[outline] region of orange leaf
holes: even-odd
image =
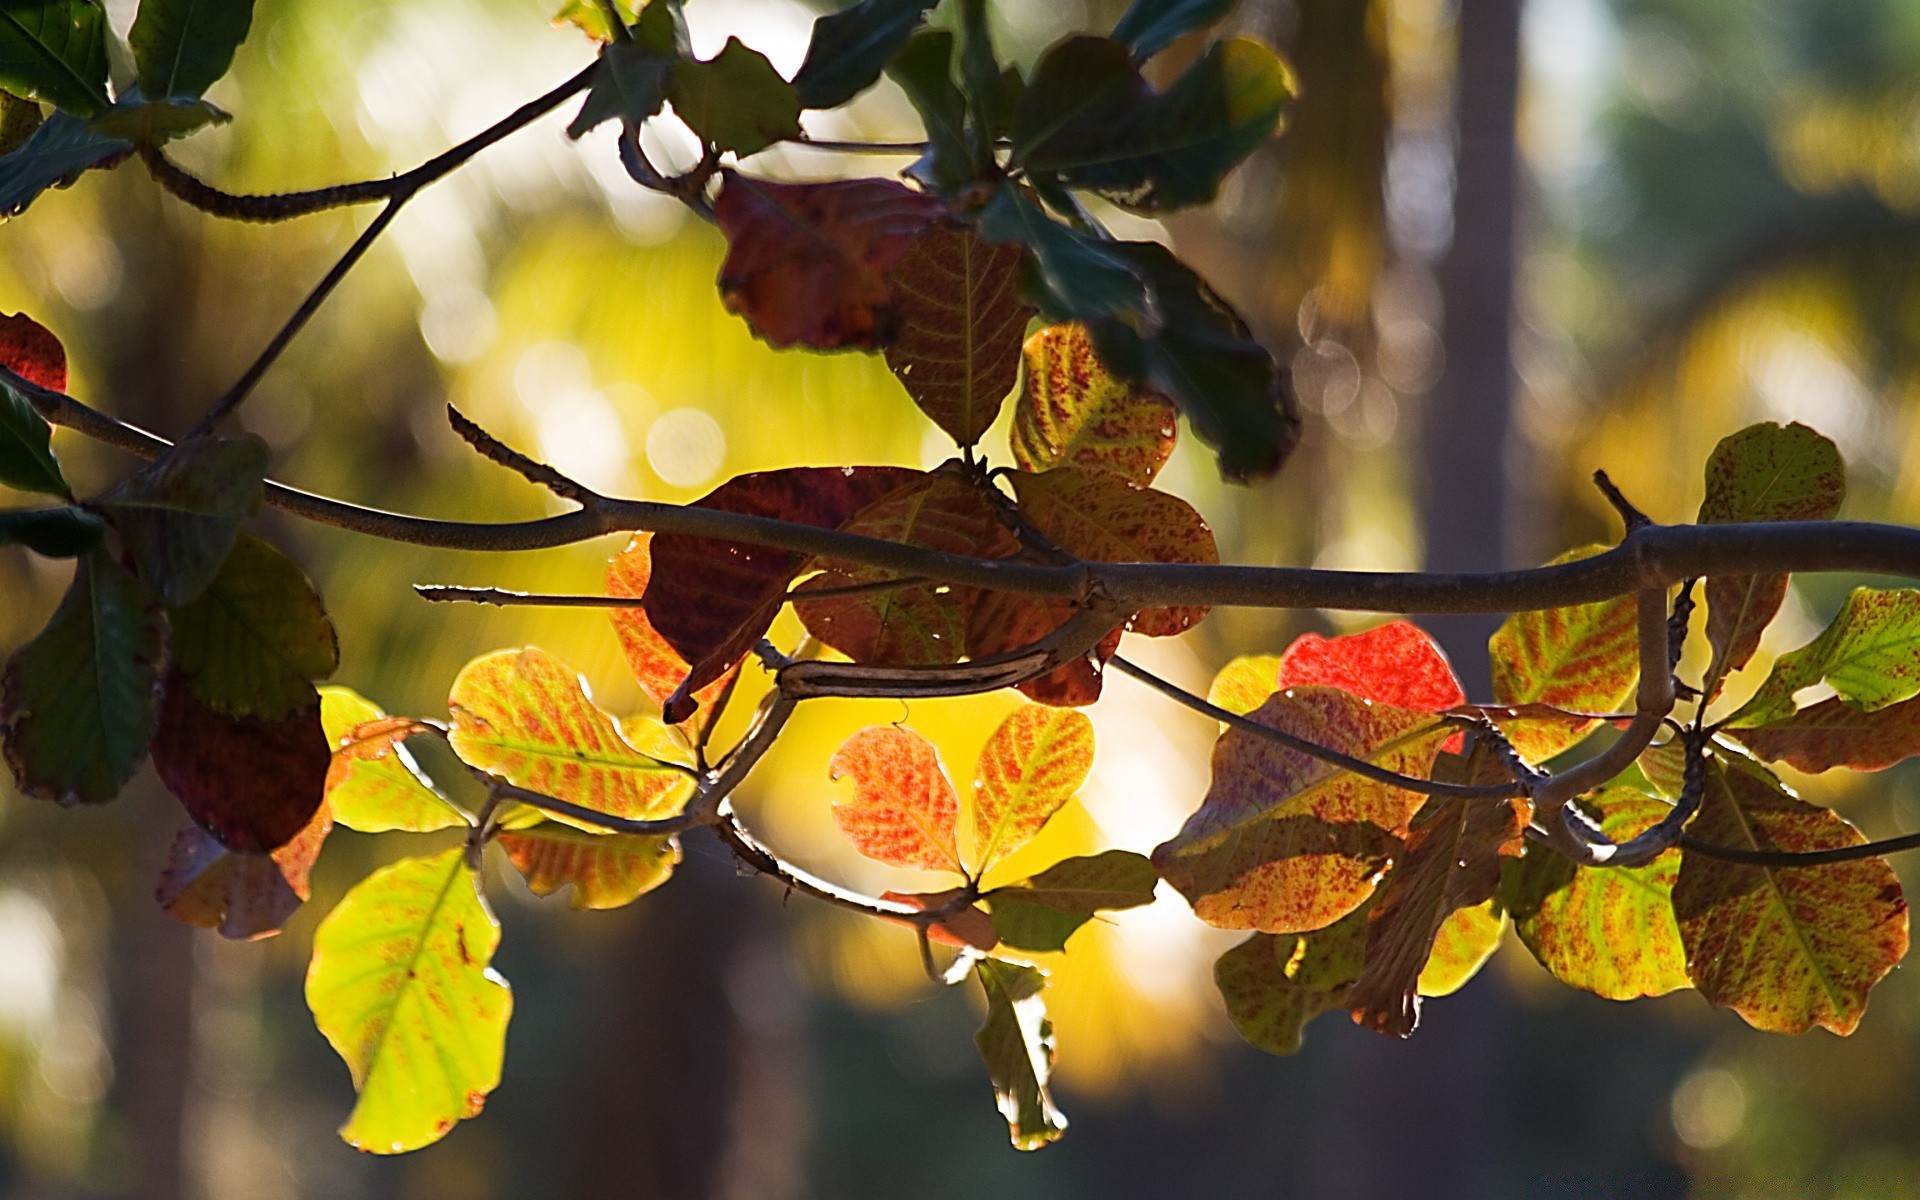
[[[309,874],[334,823],[327,807],[322,805],[304,830],[270,854],[230,852],[197,825],[189,825],[177,835],[160,878],[156,898],[166,912],[187,924],[214,930],[231,939],[253,939],[273,935],[309,896]]]
[[[967,645],[971,658],[980,659],[1018,650],[1042,640],[1070,620],[1077,611],[1069,600],[1039,598],[1003,592],[982,593],[968,623]],[[1065,665],[1044,676],[1017,684],[1018,691],[1041,704],[1064,707],[1080,707],[1097,702],[1102,690],[1102,670],[1085,657]],[[1116,628],[1095,647],[1094,657],[1103,665],[1117,650],[1123,630]]]
[[[990,916],[975,904],[960,909],[947,918],[927,927],[928,936],[931,941],[957,949],[971,948],[984,953],[995,949],[998,944],[998,936]],[[908,893],[889,891],[882,893],[882,899],[925,911],[943,906],[959,894],[960,888],[932,893]],[[885,919],[910,928],[915,927],[913,922],[891,917]]]
[[[888,179],[865,178],[803,184],[774,183],[724,171],[714,213],[730,247],[719,273],[719,287],[727,309],[745,318],[758,336],[778,349],[800,344],[816,350],[881,348],[898,334],[902,318],[887,278],[904,257],[914,236],[945,214],[943,203]]]
[[[1395,621],[1363,632],[1329,639],[1310,632],[1297,638],[1282,656],[1278,669],[1278,687],[1321,685],[1336,687],[1365,699],[1423,711],[1440,712],[1464,703],[1467,699],[1443,651],[1425,631],[1408,621]],[[1458,734],[1445,745],[1447,752],[1459,752],[1463,740]]]
[[[642,607],[621,607],[608,610],[625,658],[642,689],[663,711],[670,697],[690,673],[689,664],[656,630]],[[609,561],[606,582],[608,595],[634,599],[645,595],[652,575],[651,532],[636,532],[624,550]],[[732,677],[731,670],[695,693],[694,700],[703,719],[688,718],[695,734],[712,716],[714,705]]]
[[[64,348],[58,338],[43,326],[25,314],[0,314],[0,363],[31,382],[57,392],[65,392],[67,383],[67,364]]]
[[[1143,487],[1151,483],[1175,448],[1178,408],[1158,393],[1132,385],[1109,372],[1099,358],[1084,325],[1071,323],[1051,326],[1035,333],[1024,345],[1025,383],[1016,408],[1010,448],[1019,467],[1037,472],[1065,466],[1108,472]]]
[[[918,733],[893,725],[866,728],[846,739],[829,764],[829,775],[834,781],[850,775],[855,785],[852,797],[836,799],[833,812],[837,825],[861,854],[890,865],[964,873],[956,845],[957,796],[940,763],[934,746]]]
[[[940,223],[918,234],[889,281],[902,322],[898,336],[884,352],[888,364],[917,405],[961,446],[972,446],[992,425],[1006,396],[1013,390],[1019,371],[1021,340],[1033,310],[1021,300],[1020,288],[1024,251],[1018,244],[991,244],[978,239],[968,227]]]
[[[1489,641],[1494,699],[1500,704],[1524,708],[1537,703],[1568,711],[1613,712],[1631,696],[1638,677],[1636,601],[1629,595],[1583,605],[1516,613],[1506,619]],[[1518,751],[1530,761],[1541,762],[1579,743],[1596,723],[1551,716],[1543,720],[1522,716],[1513,719],[1495,718]],[[1604,548],[1590,545],[1556,557],[1556,564],[1591,556]]]
[[[1031,839],[1080,789],[1092,767],[1094,752],[1093,726],[1085,716],[1069,709],[1028,706],[1015,710],[992,734],[979,756],[973,788],[973,847],[978,872],[982,873]]]
[[[571,906],[577,910],[622,907],[667,881],[682,855],[676,838],[582,831],[557,821],[545,821],[529,828],[501,831],[498,841],[535,896],[548,896],[565,886],[572,885]]]

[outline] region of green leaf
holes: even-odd
[[[799,138],[801,105],[794,89],[764,55],[731,36],[718,55],[709,61],[678,60],[668,74],[667,96],[677,114],[704,142],[722,151],[745,157],[779,141]]]
[[[987,999],[987,1016],[975,1039],[993,1084],[999,1109],[1008,1122],[1012,1143],[1017,1149],[1034,1150],[1060,1138],[1068,1121],[1055,1107],[1048,1088],[1054,1053],[1053,1030],[1041,997],[1046,977],[1036,969],[984,957],[974,967]]]
[[[1426,963],[1418,977],[1417,992],[1422,997],[1444,997],[1457,991],[1474,977],[1497,949],[1508,922],[1506,912],[1497,909],[1495,900],[1456,910],[1442,924]]]
[[[1576,712],[1614,712],[1629,700],[1638,681],[1637,612],[1635,599],[1630,595],[1584,605],[1509,615],[1489,641],[1494,699],[1498,705],[1518,706],[1538,703]],[[1517,750],[1530,761],[1541,762],[1581,742],[1596,723],[1521,718],[1497,720]],[[1595,544],[1570,551],[1552,560],[1556,564],[1589,557],[1605,549]]]
[[[87,120],[64,113],[54,113],[18,148],[0,159],[0,219],[17,215],[49,188],[70,186],[84,171],[116,161],[133,149],[129,143],[100,135],[89,128]]]
[[[1064,320],[1144,313],[1148,306],[1145,286],[1130,263],[1115,252],[1115,244],[1094,239],[1053,221],[1012,183],[1003,184],[979,215],[978,231],[988,241],[1024,243],[1033,254],[1034,274],[1030,296],[1051,319]]]
[[[612,717],[592,703],[579,676],[543,650],[530,647],[523,650],[503,650],[472,660],[455,679],[448,702],[453,720],[448,742],[464,762],[519,786],[611,815],[641,819],[664,818],[680,811],[692,791],[689,775],[629,743]]]
[[[513,1003],[509,986],[489,965],[499,941],[499,927],[464,859],[464,848],[456,847],[430,858],[408,858],[375,872],[355,886],[317,928],[304,992],[319,1028],[347,1064],[360,1099],[339,1133],[351,1146],[374,1153],[400,1153],[438,1141],[458,1120],[477,1115],[500,1078],[506,1027]]]
[[[1034,952],[1062,951],[1069,937],[1099,911],[1126,909],[1153,903],[1158,876],[1148,858],[1128,851],[1110,850],[1099,854],[1067,859],[1017,885],[995,889],[984,896],[989,906],[994,930],[1001,941],[1015,949]]]
[[[616,37],[616,30],[606,4],[599,0],[567,0],[553,18],[554,26],[572,25],[597,42],[604,44],[613,42]],[[618,0],[619,20],[624,24],[631,24],[636,15],[629,0]]]
[[[312,683],[331,674],[339,660],[337,637],[318,593],[298,565],[260,538],[242,533],[211,584],[194,601],[171,612],[173,662],[198,700],[221,713],[279,720],[311,706],[317,699]]]
[[[1278,654],[1239,655],[1220,670],[1210,684],[1207,697],[1209,703],[1239,715],[1246,715],[1257,709],[1279,689],[1278,680],[1281,658]]]
[[[166,628],[163,614],[140,583],[101,549],[80,558],[71,587],[46,627],[8,660],[0,690],[0,735],[20,791],[64,804],[110,801],[144,759],[155,718],[158,665],[165,654]]]
[[[1003,73],[992,43],[985,0],[957,0],[959,45],[959,78],[969,118],[968,127],[974,164],[984,172],[994,169],[996,161],[994,146],[999,123]]]
[[[1112,38],[1127,46],[1137,61],[1150,58],[1183,34],[1219,21],[1234,7],[1235,0],[1134,0],[1112,31]]]
[[[1780,656],[1754,696],[1725,722],[1734,728],[1759,726],[1792,715],[1796,692],[1824,681],[1857,709],[1870,712],[1920,695],[1920,590],[1855,589],[1829,626],[1810,644]]]
[[[683,0],[649,0],[639,13],[633,25],[634,40],[644,48],[660,55],[677,58],[688,58],[691,53],[690,35],[683,12]]]
[[[179,443],[151,466],[112,489],[100,502],[120,531],[143,577],[170,607],[180,607],[194,600],[214,579],[235,540],[241,523],[259,511],[269,453],[265,443],[255,435],[231,439],[204,437]]]
[[[839,107],[876,82],[887,65],[920,27],[936,0],[860,0],[843,9],[816,19],[805,59],[792,83],[802,106],[813,110]]]
[[[1344,1007],[1347,992],[1363,967],[1367,940],[1367,910],[1365,906],[1324,929],[1294,934],[1258,934],[1225,953],[1215,964],[1214,977],[1234,1027],[1249,1044],[1268,1053],[1285,1056],[1300,1050],[1305,1025],[1321,1013]]]
[[[176,98],[148,101],[128,101],[116,104],[89,122],[89,126],[95,133],[144,145],[157,146],[215,124],[226,124],[232,120],[231,115],[206,100],[194,98]]]
[[[536,896],[547,896],[568,885],[573,887],[571,906],[576,910],[617,908],[625,905],[666,882],[682,856],[676,838],[587,832],[559,822],[546,821],[528,828],[500,833],[497,840]]]
[[[104,521],[94,513],[76,506],[23,511],[0,512],[0,545],[20,544],[44,556],[54,558],[75,558],[91,550],[101,542],[106,527]]]
[[[951,76],[955,36],[947,30],[928,30],[915,34],[887,69],[889,75],[903,90],[921,118],[929,147],[905,174],[937,191],[951,193],[967,183],[974,175],[966,129],[966,102]]]
[[[366,834],[390,831],[428,832],[472,824],[470,818],[438,790],[405,749],[404,739],[428,728],[409,719],[388,717],[379,707],[345,687],[320,688],[322,725],[333,755],[326,782],[326,798],[338,823]]]
[[[1049,49],[1037,64],[1016,111],[1012,134],[1011,163],[1041,172],[1057,169],[1060,149],[1093,139],[1106,143],[1136,127],[1139,113],[1151,98],[1151,90],[1122,45],[1108,38],[1083,35],[1066,38]]]
[[[38,100],[83,117],[92,117],[109,106],[105,88],[108,73],[107,18],[104,8],[93,0],[9,0],[0,7],[0,87],[17,95]]]
[[[1028,704],[1014,711],[995,729],[982,750],[977,763],[972,796],[974,865],[976,874],[981,874],[1028,842],[1079,791],[1092,767],[1095,747],[1092,722],[1079,711]]]
[[[1845,496],[1845,465],[1835,444],[1805,425],[1762,423],[1729,436],[1717,445],[1706,466],[1706,491],[1698,516],[1699,523],[1824,520],[1835,516]],[[1704,589],[1708,609],[1707,634],[1715,655],[1704,690],[1712,697],[1727,673],[1743,667],[1757,649],[1761,635],[1784,601],[1787,585],[1785,574],[1709,578]]]
[[[1565,983],[1616,1001],[1660,995],[1691,986],[1680,931],[1675,922],[1672,893],[1680,867],[1680,853],[1671,849],[1640,867],[1578,867],[1568,858],[1537,844],[1507,870],[1501,890],[1520,938],[1544,968]],[[1646,831],[1672,811],[1670,803],[1621,787],[1609,787],[1578,803],[1618,843]]]
[[[1843,1036],[1853,1031],[1864,1014],[1870,988],[1899,962],[1908,947],[1908,906],[1892,867],[1880,857],[1809,867],[1757,867],[1725,862],[1684,850],[1672,900],[1692,982],[1713,1005],[1734,1008],[1752,1027],[1775,1032],[1802,1033],[1817,1024]],[[1701,810],[1688,829],[1700,841],[1745,849],[1801,852],[1863,844],[1860,832],[1830,810],[1802,802],[1763,766],[1717,756],[1710,761]]]
[[[10,487],[70,499],[71,492],[51,448],[51,427],[29,401],[27,389],[36,386],[9,371],[0,370],[0,482]]]
[[[652,51],[637,41],[614,42],[603,50],[593,83],[578,115],[567,127],[568,136],[577,139],[606,120],[617,118],[638,123],[659,113],[664,101],[667,75],[675,60],[669,56]]]
[[[138,83],[143,94],[152,98],[199,97],[227,72],[238,46],[246,39],[252,20],[254,0],[143,0],[128,39],[138,68]]]

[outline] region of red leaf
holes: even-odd
[[[928,940],[957,949],[966,948],[989,952],[997,946],[999,940],[991,918],[984,910],[975,905],[962,908],[946,919],[927,927]],[[882,893],[881,899],[909,906],[924,911],[942,906],[954,898],[960,889],[931,893],[907,893],[888,891]],[[890,921],[911,928],[915,927],[913,922],[897,918],[885,918]]]
[[[1073,617],[1075,610],[1070,600],[1046,599],[1001,592],[988,592],[981,596],[968,623],[968,648],[971,658],[982,659],[1024,648],[1046,637]],[[1059,668],[1049,674],[1017,685],[1018,690],[1036,702],[1059,707],[1081,707],[1097,702],[1102,690],[1102,672],[1092,661],[1082,658]],[[1099,642],[1094,653],[1102,666],[1117,651],[1123,630],[1117,628]]]
[[[803,564],[801,555],[778,549],[683,535],[660,534],[652,542],[652,576],[645,593],[644,612],[652,627],[692,668],[662,707],[667,722],[678,724],[695,712],[694,694],[738,663],[770,626],[782,603],[786,588]],[[737,476],[697,502],[698,506],[836,529],[872,502],[921,476],[920,472],[894,467],[789,468]]]
[[[715,216],[730,245],[718,279],[726,308],[746,319],[759,337],[777,348],[801,345],[820,350],[848,348],[877,349],[893,339],[902,321],[888,278],[904,257],[915,235],[946,213],[942,203],[891,180],[868,178],[804,184],[773,183],[726,171],[715,205]]]
[[[856,786],[850,799],[836,799],[833,811],[838,827],[862,854],[889,865],[965,873],[957,851],[956,829],[958,801],[953,787],[941,766],[934,745],[918,734],[896,725],[864,728],[847,739],[832,758],[828,772],[833,781],[851,775]]]
[[[656,630],[642,607],[611,608],[610,617],[626,659],[641,688],[663,711],[670,697],[689,673],[689,664]],[[610,596],[634,598],[645,596],[652,575],[651,532],[636,532],[625,549],[609,561],[605,588]],[[714,703],[729,683],[730,671],[698,691],[693,699],[710,720]]]
[[[1333,686],[1361,698],[1422,711],[1440,712],[1465,703],[1465,695],[1443,651],[1425,631],[1407,621],[1395,621],[1361,633],[1329,639],[1314,633],[1301,634],[1283,654],[1278,672],[1278,688],[1309,685]],[[1457,734],[1443,749],[1458,753],[1462,740]]]
[[[150,750],[159,776],[182,802],[196,822],[230,850],[264,855],[292,841],[310,822],[322,803],[331,756],[317,704],[283,721],[219,714],[194,698],[177,673],[168,674]]]
[[[897,339],[886,350],[886,361],[917,405],[960,445],[971,446],[988,430],[1018,378],[1023,335],[1033,310],[1021,300],[1020,287],[1024,250],[1018,243],[992,244],[980,240],[965,226],[942,224],[925,229],[915,240],[889,281],[903,322]]]
[[[324,803],[306,827],[292,840],[270,854],[234,853],[196,825],[189,825],[177,835],[159,881],[156,898],[166,912],[189,925],[215,930],[232,939],[251,939],[274,935],[309,896],[309,874],[334,823]]]
[[[1868,712],[1859,710],[1836,697],[1821,701],[1780,720],[1758,727],[1723,731],[1766,760],[1784,762],[1806,773],[1820,773],[1838,766],[1864,770],[1882,770],[1920,752],[1920,697]]]
[[[0,314],[0,363],[31,382],[54,391],[65,392],[67,383],[67,363],[64,348],[56,336],[25,314]]]

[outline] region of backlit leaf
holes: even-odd
[[[621,908],[667,881],[682,854],[675,838],[609,833],[595,834],[552,820],[524,829],[500,832],[498,842],[534,894],[547,897],[565,886],[572,885],[571,905],[575,910]]]
[[[338,664],[339,652],[335,632],[318,593],[298,565],[265,541],[242,533],[212,583],[193,601],[171,613],[173,663],[194,695],[210,707],[225,714],[280,719],[312,706],[317,698],[311,682],[329,676]]]
[[[1578,867],[1563,856],[1536,845],[1509,872],[1502,889],[1518,934],[1543,967],[1565,983],[1617,1001],[1659,995],[1692,986],[1686,972],[1686,955],[1674,914],[1672,892],[1680,866],[1680,853],[1671,849],[1641,867]],[[1670,804],[1623,787],[1610,787],[1579,803],[1610,838],[1620,843],[1650,828],[1671,811]]]
[[[120,530],[144,578],[169,606],[179,607],[195,599],[214,579],[234,542],[241,523],[259,511],[269,454],[265,443],[254,435],[230,439],[206,437],[180,443],[149,467],[114,488],[103,499],[103,506]]]
[[[1012,652],[1042,641],[1072,618],[1077,612],[1071,601],[1024,596],[1006,592],[982,592],[969,617],[967,639],[969,654],[976,659]],[[1083,658],[1069,663],[1044,676],[1017,684],[1018,691],[1040,704],[1078,708],[1098,701],[1102,688],[1102,673],[1093,661]],[[1123,630],[1116,628],[1098,644],[1092,657],[1103,665],[1117,650]]]
[[[1796,692],[1824,681],[1857,709],[1871,711],[1920,695],[1920,590],[1855,589],[1829,626],[1810,644],[1780,656],[1756,694],[1727,721],[1732,726],[1758,726],[1792,715]]]
[[[1347,992],[1362,969],[1367,942],[1367,915],[1364,907],[1326,928],[1304,933],[1258,934],[1225,953],[1215,964],[1214,977],[1236,1031],[1251,1045],[1270,1054],[1288,1056],[1300,1050],[1305,1025],[1320,1014],[1344,1007]]]
[[[690,673],[662,707],[669,724],[683,721],[694,712],[693,693],[719,679],[748,653],[776,617],[788,586],[805,561],[801,555],[769,547],[664,533],[651,542],[652,575],[645,592],[644,612],[651,625],[691,667]],[[920,472],[891,467],[788,468],[737,476],[696,502],[697,506],[836,529],[874,502],[920,477]]]
[[[835,12],[820,17],[814,22],[806,56],[792,83],[802,106],[819,109],[839,107],[875,83],[888,64],[913,35],[938,0],[858,0]]]
[[[405,739],[427,728],[409,718],[388,716],[371,702],[343,687],[321,687],[322,724],[332,755],[326,782],[327,802],[339,824],[363,833],[392,831],[427,832],[470,824],[469,817],[450,802],[421,770],[403,744]]]
[[[158,146],[210,126],[229,123],[232,119],[231,114],[204,99],[175,98],[149,101],[129,100],[117,103],[88,123],[90,128],[102,135],[144,145]]]
[[[810,633],[858,662],[896,665],[953,663],[968,651],[968,622],[981,595],[977,589],[928,582],[861,594],[804,598],[811,592],[872,584],[898,577],[895,572],[830,560],[816,560],[811,564],[825,569],[796,589],[795,611]],[[841,526],[842,531],[976,557],[999,558],[1017,554],[1019,545],[976,484],[960,473],[944,469],[920,477],[874,502]]]
[[[374,873],[356,885],[317,928],[304,991],[318,1027],[348,1066],[360,1098],[340,1134],[348,1144],[373,1153],[400,1153],[438,1141],[461,1119],[477,1115],[500,1077],[512,992],[489,965],[499,941],[499,927],[464,860],[464,848],[456,847],[429,858],[407,858]]]
[[[1233,7],[1236,0],[1134,0],[1113,29],[1112,37],[1127,46],[1137,58],[1143,60],[1152,56],[1183,34],[1221,20]]]
[[[27,315],[23,314],[0,314],[0,364],[33,383],[56,392],[65,392],[67,384],[67,362],[63,345],[52,332]]]
[[[969,948],[984,954],[993,950],[1000,944],[993,920],[976,904],[969,904],[925,928],[930,941],[957,949]],[[882,892],[881,899],[925,911],[942,908],[963,893],[961,888],[929,893]],[[916,927],[912,922],[899,918],[887,917],[882,919],[910,928]]]
[[[143,0],[128,38],[138,67],[138,81],[142,94],[154,99],[178,96],[198,97],[227,72],[236,51],[248,34],[253,12],[253,0]]]
[[[1296,933],[1321,928],[1354,910],[1372,894],[1382,869],[1400,857],[1410,821],[1422,805],[1419,794],[1365,779],[1245,730],[1230,727],[1215,744],[1211,787],[1201,805],[1175,837],[1156,849],[1152,859],[1164,878],[1189,899],[1200,919],[1219,927]],[[1399,773],[1425,778],[1451,729],[1428,714],[1367,702],[1330,688],[1309,687],[1276,694],[1251,715],[1251,719]]]
[[[712,60],[677,59],[668,71],[666,94],[676,115],[706,143],[721,151],[744,157],[782,140],[798,139],[801,132],[799,122],[801,104],[794,88],[764,55],[732,36]]]
[[[578,29],[592,39],[603,44],[615,41],[615,30],[606,5],[602,0],[566,0],[551,21],[556,28],[569,25]],[[632,4],[627,0],[618,0],[619,18],[623,23],[631,24],[635,15]]]
[[[105,552],[97,550],[79,559],[70,589],[43,631],[9,658],[0,690],[5,754],[21,792],[66,804],[110,801],[144,759],[155,718],[158,669],[166,648],[165,615],[143,587]]]
[[[1863,711],[1834,697],[1758,727],[1729,729],[1724,732],[1764,760],[1784,762],[1806,773],[1819,773],[1839,766],[1858,770],[1882,770],[1920,752],[1920,697],[1871,711]]]
[[[609,608],[610,618],[628,664],[643,691],[664,711],[669,699],[691,671],[687,662],[654,628],[643,607]],[[645,596],[652,577],[651,532],[635,532],[625,549],[608,563],[606,590],[610,596],[634,598]],[[715,705],[735,673],[729,671],[699,690],[693,698],[699,709],[689,719],[694,733],[711,720]]]
[[[714,213],[730,247],[719,273],[719,287],[727,309],[745,318],[757,336],[779,349],[797,345],[819,350],[880,348],[896,336],[903,321],[888,280],[918,233],[944,215],[944,206],[935,199],[885,179],[852,179],[806,184],[775,183],[724,171]]]
[[[1802,868],[1755,867],[1715,860],[1684,850],[1672,900],[1692,982],[1712,1004],[1735,1009],[1754,1028],[1796,1034],[1818,1025],[1845,1036],[1859,1024],[1871,987],[1903,957],[1908,945],[1908,910],[1898,879],[1884,857]],[[1710,762],[1702,807],[1688,831],[1703,841],[1749,849],[1803,851],[1858,845],[1865,840],[1858,830],[1830,810],[1802,802],[1757,764],[1716,758]]]
[[[1084,560],[1114,562],[1216,563],[1220,560],[1212,532],[1202,517],[1182,499],[1148,488],[1139,488],[1112,474],[1067,467],[1041,473],[1015,472],[1010,477],[1024,516],[1055,544]],[[1133,617],[1128,629],[1153,637],[1180,634],[1200,621],[1208,611],[1204,606],[1181,606],[1145,610]]]
[[[1629,595],[1579,606],[1512,613],[1489,641],[1494,698],[1501,706],[1540,703],[1578,712],[1613,712],[1630,699],[1638,679],[1637,612],[1635,597]],[[1497,721],[1520,753],[1530,761],[1542,762],[1580,742],[1595,722],[1535,721],[1524,718]],[[1556,564],[1598,554],[1604,547],[1588,546],[1558,556]]]
[[[1697,519],[1702,523],[1820,520],[1835,516],[1845,496],[1845,466],[1834,443],[1798,422],[1783,427],[1772,422],[1753,425],[1720,441],[1706,465],[1706,492]],[[1707,634],[1714,651],[1716,676],[1709,680],[1708,693],[1716,692],[1720,677],[1745,665],[1757,648],[1762,633],[1783,603],[1788,581],[1785,575],[1709,577],[1704,590],[1708,609]]]
[[[463,761],[526,789],[618,817],[655,820],[678,813],[692,792],[689,775],[634,747],[623,737],[615,720],[591,701],[580,676],[541,649],[530,647],[519,650],[501,650],[472,660],[455,679],[448,701],[453,720],[448,742]]]
[[[1031,705],[1014,710],[996,729],[981,752],[974,777],[972,800],[974,861],[980,874],[1028,842],[1079,791],[1094,763],[1094,738],[1092,722],[1074,710]]]
[[[1020,283],[1024,256],[1019,247],[982,241],[966,226],[939,223],[920,232],[888,280],[901,322],[897,338],[885,349],[887,363],[917,405],[961,446],[972,446],[992,424],[1018,377],[1022,339],[1032,310],[1022,301]]]
[[[108,76],[107,15],[102,5],[93,0],[10,0],[0,8],[0,88],[30,99],[38,100],[82,117],[90,117],[108,107],[105,85]]]
[[[1224,666],[1213,678],[1206,697],[1209,703],[1239,715],[1245,715],[1260,707],[1268,698],[1280,689],[1277,681],[1281,658],[1277,654],[1239,655]]]
[[[26,392],[0,372],[0,483],[14,488],[68,498],[72,495],[50,447],[51,427],[32,405]],[[28,383],[63,392],[66,380],[65,350],[53,334],[24,314],[0,315],[0,366],[16,373]]]
[[[215,930],[229,939],[254,939],[274,935],[309,896],[308,876],[334,823],[325,804],[295,838],[269,854],[231,852],[195,824],[183,828],[175,839],[159,881],[156,898],[166,912],[189,925]]]
[[[1025,344],[1025,381],[1016,408],[1011,440],[1014,460],[1025,470],[1038,472],[1061,466],[1108,471],[1142,487],[1150,484],[1176,446],[1178,409],[1165,398],[1114,377],[1100,361],[1084,325],[1069,323],[1050,326],[1035,333]]]
[[[1430,635],[1409,621],[1396,621],[1356,634],[1327,638],[1311,632],[1298,636],[1279,659],[1277,679],[1280,688],[1310,685],[1334,686],[1364,699],[1427,712],[1440,712],[1465,702],[1465,695],[1443,651]]]
[[[1158,878],[1151,862],[1141,855],[1121,850],[1110,850],[1100,854],[1066,859],[1020,884],[995,889],[986,896],[999,939],[1012,948],[1033,952],[1062,951],[1069,937],[1099,911],[1127,909],[1152,903]]]
[[[830,779],[852,778],[854,786],[851,796],[836,797],[832,813],[840,830],[862,854],[889,865],[964,873],[956,845],[957,797],[932,744],[919,734],[898,726],[874,726],[855,733],[842,744],[829,764]]]
[[[1033,1150],[1059,1139],[1068,1121],[1055,1107],[1048,1088],[1054,1053],[1053,1031],[1041,996],[1046,977],[1036,968],[985,958],[974,966],[987,1000],[987,1018],[974,1038],[993,1084],[1000,1112],[1008,1121],[1012,1143],[1018,1149]]]
[[[1508,922],[1506,914],[1496,909],[1495,901],[1490,901],[1453,911],[1442,924],[1426,963],[1417,980],[1418,995],[1425,997],[1444,997],[1457,991],[1474,977],[1497,949]]]
[[[267,854],[294,839],[311,821],[324,800],[331,755],[321,719],[317,694],[310,707],[276,719],[223,713],[201,702],[176,669],[167,675],[150,747],[156,772],[199,825],[232,851]]]

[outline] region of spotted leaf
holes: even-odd
[[[1074,710],[1031,705],[1018,708],[995,729],[979,756],[972,792],[973,848],[976,871],[981,874],[1030,840],[1078,791],[1092,767],[1094,752],[1093,726],[1089,719]]]
[[[1304,933],[1258,934],[1223,954],[1214,967],[1214,977],[1234,1027],[1249,1044],[1268,1053],[1285,1056],[1300,1050],[1305,1025],[1321,1013],[1344,1007],[1348,991],[1362,969],[1367,943],[1367,914],[1364,907],[1325,928]]]
[[[1638,678],[1636,599],[1630,595],[1578,606],[1516,613],[1506,619],[1489,641],[1494,698],[1501,705],[1524,706],[1537,703],[1575,712],[1614,712],[1631,697]],[[1496,720],[1522,755],[1534,762],[1544,761],[1580,742],[1597,722],[1496,716]],[[1590,546],[1559,556],[1555,564],[1598,554],[1603,547]]]
[[[838,827],[862,854],[889,865],[964,873],[956,843],[958,799],[931,743],[913,731],[898,726],[876,726],[861,730],[845,740],[829,764],[830,779],[852,778],[853,795],[835,800],[833,812]]]
[[[1109,472],[1141,487],[1151,484],[1176,444],[1178,407],[1157,393],[1114,376],[1101,362],[1084,324],[1064,323],[1041,329],[1024,343],[1025,382],[1017,404],[1011,437],[1013,458],[1022,469],[1039,473],[1062,465]]]
[[[497,838],[510,861],[521,872],[533,894],[545,897],[571,884],[571,905],[575,910],[620,908],[667,881],[682,854],[675,838],[611,833],[591,833],[557,821],[545,821],[527,828],[504,831]]]
[[[885,349],[886,362],[918,406],[961,446],[973,446],[993,423],[1019,375],[1021,341],[1033,311],[1021,298],[1020,280],[1024,256],[1019,246],[983,242],[966,226],[942,223],[921,231],[888,279],[901,324],[898,335]]]

